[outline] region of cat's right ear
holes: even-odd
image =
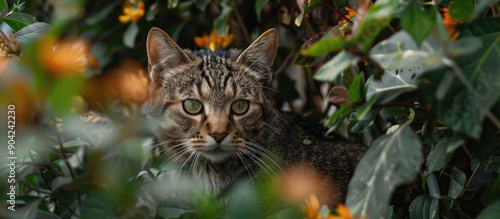
[[[162,66],[167,68],[177,66],[184,63],[190,62],[191,60],[187,54],[170,38],[170,36],[160,29],[155,27],[149,31],[147,39],[147,48],[148,62],[150,69],[161,64]],[[150,72],[151,75],[154,72]]]

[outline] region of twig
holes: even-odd
[[[61,136],[55,125],[57,139],[60,146],[60,150],[65,164],[69,170],[70,172],[71,178],[72,178],[74,182],[76,179],[74,172],[70,164],[69,163],[68,158],[65,152],[64,153],[64,148]],[[77,190],[77,196],[78,204],[81,205],[81,195],[79,190]]]
[[[240,14],[239,13],[237,8],[234,8],[233,12],[241,29],[242,29],[245,40],[248,44],[251,44],[251,40],[245,25],[242,19]]]
[[[274,76],[276,76],[282,71],[283,71],[286,66],[288,66],[290,60],[294,55],[294,53],[290,53],[284,60],[283,62],[274,73]]]
[[[323,1],[324,2],[320,4],[323,5],[327,7],[331,10],[333,11],[340,16],[345,20],[350,23],[354,23],[342,13],[338,10],[338,8],[333,6],[330,4],[325,0]]]
[[[479,169],[480,166],[482,166],[478,163],[473,172],[468,180],[461,193],[460,196],[464,196],[463,195],[466,189],[469,185],[475,175]]]

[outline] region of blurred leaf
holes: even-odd
[[[95,25],[104,20],[109,18],[110,13],[115,9],[117,5],[122,4],[122,1],[110,1],[110,3],[105,5],[104,6],[99,8],[98,11],[90,14],[85,18],[85,23],[88,25]]]
[[[341,105],[350,101],[347,94],[347,89],[343,86],[336,86],[332,88],[328,94],[328,100],[332,103],[336,104],[337,105]]]
[[[483,14],[486,9],[490,9],[489,6],[490,4],[493,5],[500,1],[500,0],[481,0],[475,5],[474,9],[473,14],[470,20],[473,20],[478,18]]]
[[[178,198],[169,198],[160,202],[156,207],[156,212],[157,216],[160,216],[167,219],[170,218],[176,218],[184,214],[189,212],[193,212],[197,211],[195,207],[190,203],[182,199]]]
[[[374,97],[367,102],[366,102],[362,105],[357,108],[356,113],[356,119],[359,120],[363,119],[367,113],[371,110],[373,105],[374,105],[376,98],[377,97]],[[380,110],[381,109],[377,110],[380,111]]]
[[[427,194],[423,194],[414,199],[410,205],[409,209],[410,213],[410,219],[435,219],[439,218],[439,203],[438,199],[434,198]]]
[[[261,20],[261,16],[262,10],[266,4],[267,4],[269,0],[257,0],[255,3],[255,11],[257,15],[257,17],[259,21]]]
[[[50,212],[44,211],[38,211],[36,215],[36,219],[57,219],[61,218],[59,216],[54,214]]]
[[[500,189],[499,191],[500,185],[500,174],[492,184],[488,185],[488,187],[480,199],[482,204],[487,205],[492,203],[495,201],[499,200],[498,197],[500,197]]]
[[[50,25],[46,23],[41,22],[37,22],[29,25],[23,28],[14,34],[14,37],[20,42],[23,47],[28,43],[33,41],[34,40],[39,38],[46,34],[50,28]]]
[[[454,199],[457,199],[461,193],[464,188],[466,177],[465,173],[460,170],[461,169],[453,168],[452,171],[450,185],[448,191],[448,195]]]
[[[55,110],[61,112],[65,112],[69,111],[69,107],[70,107],[74,97],[82,87],[83,83],[82,78],[78,77],[72,77],[70,78],[66,78],[59,80],[52,85],[49,92],[48,97],[50,101],[51,106]]]
[[[304,10],[295,20],[295,25],[300,27],[301,24],[303,20],[303,17],[310,13],[314,8],[318,7],[321,2],[322,4],[322,0],[310,0],[308,6],[304,8]]]
[[[361,73],[357,75],[350,86],[349,85],[348,91],[348,95],[349,99],[353,101],[355,103],[360,103],[364,102],[364,98],[365,94],[363,79],[363,74]]]
[[[34,201],[29,203],[26,205],[20,208],[15,208],[16,211],[11,214],[12,218],[34,219],[38,219],[37,214],[39,212],[38,207],[40,203],[42,200],[40,199],[38,199]]]
[[[370,218],[381,218],[386,214],[391,194],[395,187],[411,180],[415,177],[418,171],[422,157],[421,148],[421,143],[409,125],[403,125],[390,134],[379,137],[372,144],[357,166],[354,175],[349,183],[346,202],[347,207],[351,210],[351,214],[357,216],[366,216]]]
[[[228,34],[228,26],[227,24],[231,15],[233,9],[234,8],[228,5],[227,5],[225,6],[224,6],[220,15],[214,20],[214,25],[213,23],[214,28],[220,35],[224,36]]]
[[[410,6],[408,7],[402,12],[401,23],[402,28],[408,32],[412,37],[415,41],[417,45],[420,45],[424,39],[428,37],[432,30],[435,25],[434,25],[436,13],[436,9],[434,7],[424,8],[421,3],[413,2],[409,2]]]
[[[335,57],[330,60],[319,69],[314,75],[314,79],[320,81],[331,82],[335,81],[340,74],[347,68],[356,64],[359,60],[357,56],[350,54],[344,51],[340,51]]]
[[[167,7],[170,8],[176,8],[179,2],[179,0],[168,0],[168,2]]]
[[[351,44],[356,45],[360,48],[365,52],[368,52],[374,41],[376,37],[384,27],[388,25],[392,19],[396,11],[400,6],[399,0],[379,0],[374,3],[368,10],[356,33],[348,38],[347,42]]]
[[[139,28],[136,22],[131,22],[125,32],[123,36],[123,39],[124,45],[128,47],[129,48],[134,48],[135,46],[135,44],[136,38],[139,32]]]
[[[157,12],[158,12],[159,7],[158,6],[158,2],[156,2],[151,5],[150,6],[147,11],[145,16],[147,21],[153,21]]]
[[[82,201],[80,209],[82,219],[83,218],[116,218],[116,214],[118,209],[112,198],[104,191],[96,190],[90,190]]]
[[[472,14],[474,10],[474,4],[473,0],[453,0],[455,1],[450,1],[450,3],[448,7],[450,15],[454,20],[463,21],[467,20]]]
[[[0,16],[0,22],[4,22],[10,26],[14,31],[18,31],[26,27],[31,24],[36,23],[37,21],[32,15],[23,13],[15,12],[12,13],[6,17],[2,18]]]
[[[357,108],[356,113],[351,114],[351,119],[348,125],[348,132],[353,133],[365,133],[369,130],[367,129],[372,125],[374,120],[377,116],[381,109],[382,108],[371,108],[373,101],[370,101]],[[356,115],[353,118],[352,115]]]
[[[205,11],[206,6],[212,1],[210,0],[195,0],[196,7],[200,10],[203,11]]]
[[[335,111],[330,117],[325,124],[325,127],[329,127],[332,125],[332,127],[327,131],[330,132],[334,130],[339,126],[343,119],[347,117],[352,111],[354,111],[352,102],[348,102],[340,106],[340,108]]]
[[[490,204],[478,215],[476,219],[494,219],[498,218],[498,215],[500,215],[500,200],[498,200]]]
[[[5,11],[3,10],[7,9],[7,5],[8,6],[6,1],[4,0],[0,0],[0,12]]]
[[[304,49],[299,52],[303,55],[316,57],[325,55],[331,52],[335,52],[339,51],[343,49],[345,45],[344,39],[337,37],[336,38],[330,37],[325,37],[318,41],[317,41],[309,47]]]
[[[316,66],[322,62],[326,57],[326,55],[317,57],[313,57],[305,56],[299,53],[298,52],[296,59],[295,57],[294,65],[297,65],[307,67],[311,67]]]

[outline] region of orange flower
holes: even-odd
[[[346,208],[343,204],[339,204],[335,210],[336,214],[336,215],[331,214],[329,213],[326,215],[321,215],[320,211],[321,207],[319,201],[315,195],[311,195],[307,200],[306,198],[306,205],[302,206],[302,210],[306,215],[307,216],[303,219],[366,219],[366,217],[352,217],[350,212],[348,208]]]
[[[124,4],[123,11],[123,15],[119,16],[119,21],[122,23],[127,23],[131,21],[136,22],[142,17],[143,17],[145,12],[144,9],[144,2],[142,1],[138,1],[136,5],[133,0],[129,0]]]
[[[350,19],[351,18],[357,15],[357,12],[355,10],[348,7],[345,7],[345,10],[349,13],[345,16]],[[349,21],[343,20],[342,20],[337,23],[339,24],[344,24],[348,22]]]
[[[459,34],[459,33],[456,28],[461,24],[459,21],[453,20],[449,12],[448,8],[442,8],[443,14],[443,24],[446,28],[447,29],[452,42],[456,41],[457,38],[458,40]]]
[[[226,36],[221,36],[214,30],[212,30],[210,36],[209,36],[205,34],[203,36],[194,38],[195,44],[199,47],[212,50],[213,51],[220,49],[224,49],[228,47],[232,42],[234,39],[234,34],[230,34]]]
[[[51,76],[65,76],[84,73],[82,72],[90,65],[95,65],[95,60],[90,56],[88,44],[84,41],[80,39],[61,40],[57,41],[50,39],[43,39],[38,42],[38,56],[44,70]]]
[[[329,219],[354,219],[351,215],[349,209],[344,206],[346,205],[340,204],[339,204],[336,209],[337,215],[333,216],[329,216]]]

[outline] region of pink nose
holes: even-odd
[[[213,132],[209,135],[212,136],[217,143],[219,143],[229,134],[225,132]]]

